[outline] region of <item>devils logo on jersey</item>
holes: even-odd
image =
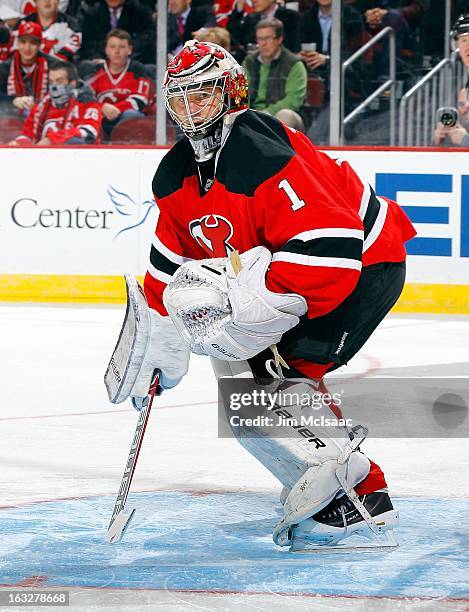
[[[233,226],[226,218],[220,215],[214,214],[212,215],[207,215],[199,219],[195,219],[189,223],[189,229],[192,237],[196,240],[199,245],[213,257],[225,257],[235,250],[229,241],[233,234]]]

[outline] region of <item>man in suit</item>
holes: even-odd
[[[168,5],[169,10],[168,17],[168,48],[170,52],[174,54],[178,52],[186,41],[193,38],[192,33],[202,28],[216,26],[217,24],[212,8],[209,6],[192,7],[192,0],[169,0]]]
[[[228,29],[232,36],[232,41],[234,45],[239,47],[240,51],[236,55],[238,60],[243,60],[248,44],[256,44],[256,26],[261,19],[270,18],[274,18],[279,20],[283,23],[284,31],[284,45],[290,52],[297,53],[300,49],[300,36],[299,23],[300,17],[298,12],[283,7],[277,4],[275,0],[253,0],[253,4],[254,12],[246,14],[244,10],[244,0],[237,0],[235,7],[229,18]]]
[[[316,70],[320,67],[326,65],[330,56],[330,39],[332,24],[332,0],[317,0],[312,7],[303,14],[300,24],[301,38],[301,43],[316,43],[316,51],[302,51],[300,55],[307,66],[311,70]],[[364,23],[359,13],[344,3],[343,10],[343,19],[342,23],[343,31],[342,41],[343,45],[343,56],[348,57],[362,45],[364,40]]]
[[[112,29],[119,28],[129,32],[134,42],[132,58],[144,64],[154,64],[156,54],[156,39],[155,28],[150,9],[140,4],[138,0],[100,0],[96,4],[86,11],[83,18],[82,32],[83,36],[80,54],[80,60],[105,59],[104,51],[106,34]]]

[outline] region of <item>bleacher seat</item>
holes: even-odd
[[[22,130],[23,120],[18,117],[0,117],[0,144],[5,144],[9,142],[19,135]]]
[[[324,96],[325,90],[324,81],[320,77],[313,75],[309,75],[308,78],[307,85],[306,104],[311,107],[318,108],[322,108],[324,101]]]
[[[156,123],[154,119],[148,118],[141,118],[137,119],[132,119],[127,121],[123,121],[113,129],[111,140],[112,144],[132,145],[151,145],[155,143],[156,137]],[[168,125],[167,134],[168,145],[174,144],[174,128]]]

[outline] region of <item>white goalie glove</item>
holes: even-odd
[[[159,387],[164,390],[176,386],[188,370],[190,353],[187,345],[179,334],[170,318],[161,315],[155,310],[148,307],[143,290],[133,275],[125,275],[127,294],[127,309],[119,338],[106,371],[104,379],[111,403],[121,403],[131,396],[134,407],[139,410],[144,406],[156,369],[159,373]]]
[[[229,361],[249,359],[279,341],[284,333],[294,327],[307,309],[306,301],[302,296],[295,294],[279,294],[269,291],[265,284],[265,276],[272,257],[270,252],[264,247],[256,247],[240,255],[242,270],[234,270],[231,258],[208,259],[188,262],[180,267],[163,293],[164,304],[176,328],[194,353],[206,355]]]

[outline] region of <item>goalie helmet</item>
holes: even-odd
[[[172,118],[190,139],[199,139],[208,135],[222,118],[225,123],[231,123],[237,114],[248,108],[248,91],[247,80],[243,69],[236,61],[231,54],[220,46],[212,43],[189,40],[169,64],[164,79],[163,92],[167,109]]]

